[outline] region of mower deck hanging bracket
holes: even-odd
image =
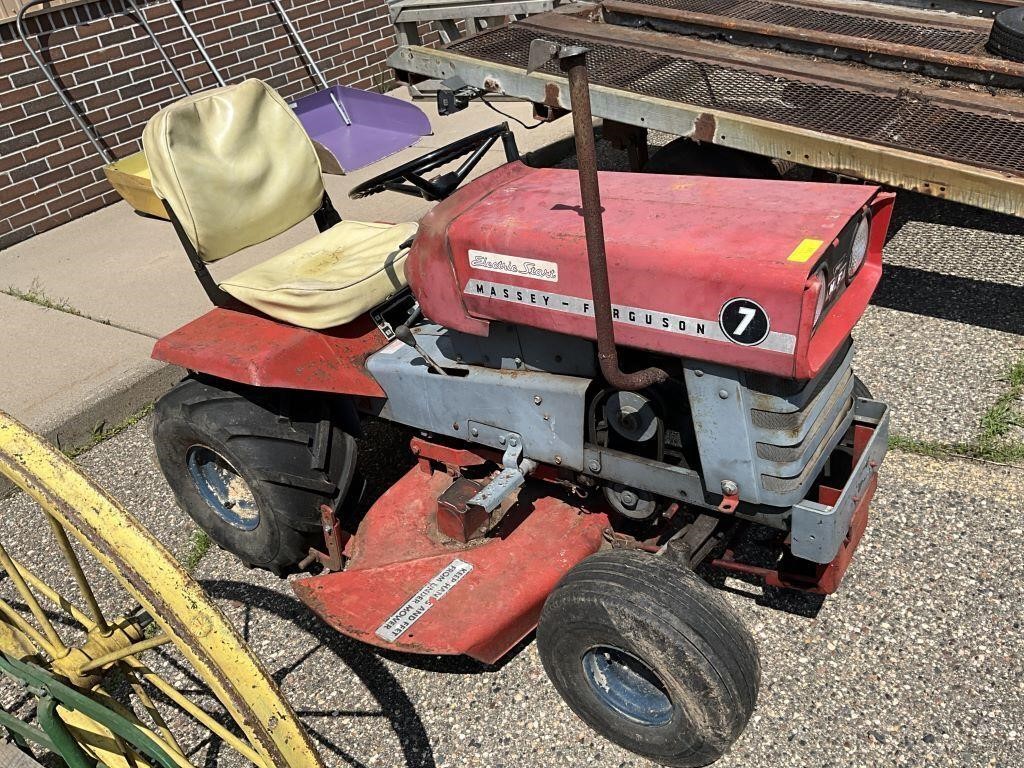
[[[521,460],[523,450],[521,438],[513,436],[508,438],[508,443],[502,458],[502,470],[495,476],[469,500],[468,505],[479,507],[489,514],[499,507],[525,483],[526,476],[536,468],[536,462],[529,459]]]

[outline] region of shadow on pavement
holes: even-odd
[[[898,194],[890,228],[889,240],[905,224],[910,221],[922,221],[938,223],[946,226],[985,231],[999,234],[1024,235],[1024,223],[1017,217],[926,195],[900,190]]]
[[[1020,286],[1019,274],[1000,274],[999,260],[986,259],[985,252],[973,254],[974,264],[962,263],[973,257],[963,250],[944,257],[962,261],[948,272],[962,272],[957,274],[885,262],[881,282],[872,300],[873,305],[999,331],[1019,334],[1024,332],[1024,288]],[[950,230],[959,229],[1024,237],[1024,222],[1020,218],[901,190],[898,196],[886,241],[892,241],[905,225],[919,222],[939,225]],[[987,274],[987,280],[964,275],[965,266],[968,273]],[[934,254],[929,260],[942,260],[943,254]]]
[[[325,625],[298,600],[269,589],[246,583],[221,580],[202,581],[203,588],[215,599],[235,601],[246,606],[247,619],[241,633],[248,639],[248,612],[252,607],[273,615],[315,638],[317,644],[297,660],[272,672],[274,679],[279,683],[314,653],[322,648],[331,653],[352,672],[380,704],[380,712],[339,712],[337,717],[385,717],[398,738],[404,758],[401,764],[411,768],[436,768],[433,753],[426,731],[412,701],[372,647],[344,637]],[[363,768],[364,763],[310,725],[308,718],[333,716],[335,712],[303,708],[300,701],[291,703],[313,739],[322,748],[353,766]]]
[[[999,331],[1018,334],[1024,333],[1024,289],[1017,285],[980,280],[896,265],[885,264],[881,282],[871,301],[873,305]]]
[[[824,604],[825,596],[808,593],[790,589],[781,589],[763,585],[760,578],[743,574],[725,572],[707,567],[701,567],[699,573],[703,579],[716,589],[754,601],[757,605],[810,619],[816,618]],[[750,590],[733,587],[726,583],[726,577],[751,586]]]

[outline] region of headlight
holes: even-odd
[[[811,283],[817,286],[818,292],[813,322],[816,326],[822,315],[826,300],[828,283],[827,280],[827,273],[824,264],[810,278]]]
[[[866,257],[868,248],[870,231],[870,221],[869,217],[866,213],[858,224],[852,241],[851,252],[849,260],[849,265],[847,273],[847,279],[851,280],[862,266]]]

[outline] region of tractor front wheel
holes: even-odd
[[[257,390],[188,377],[157,402],[155,410],[153,432],[158,462],[181,507],[219,545],[249,565],[282,574],[307,556],[311,544],[320,542],[320,505],[337,503],[346,493],[354,471],[356,452],[355,439],[340,428],[328,405],[311,397],[299,399],[284,392]]]
[[[759,662],[754,640],[722,597],[687,568],[668,559],[635,550],[610,550],[588,557],[565,576],[545,602],[537,632],[538,649],[548,677],[574,712],[599,734],[633,752],[667,766],[704,766],[720,758],[740,735],[754,710],[759,683]]]

